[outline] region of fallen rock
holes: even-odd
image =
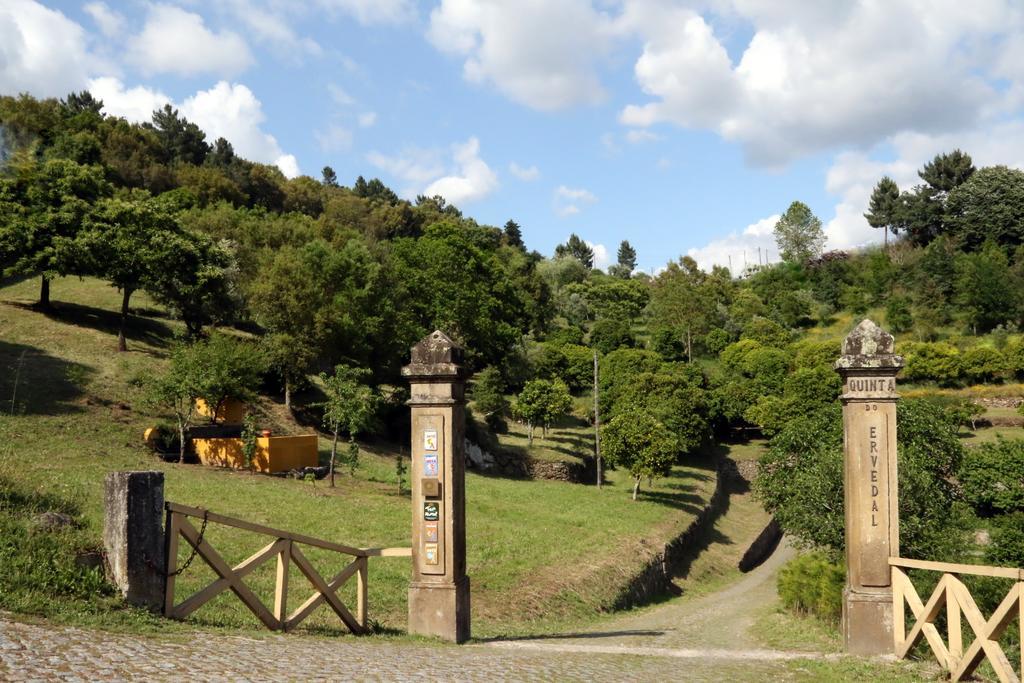
[[[43,531],[56,531],[65,528],[74,526],[75,522],[71,516],[64,513],[53,511],[47,511],[36,516],[33,521],[33,526],[37,529]]]

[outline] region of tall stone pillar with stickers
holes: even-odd
[[[465,564],[465,414],[463,351],[442,331],[435,331],[412,347],[410,364],[401,370],[411,386],[412,496],[412,579],[409,592],[409,633],[432,636],[459,643],[470,638],[470,587]]]
[[[894,338],[866,318],[843,341],[842,354],[835,366],[843,381],[844,466],[845,537],[847,569],[847,583],[844,594],[842,623],[846,650],[852,654],[871,655],[893,653],[893,615],[891,573],[887,558],[899,555],[899,523],[897,477],[896,403],[896,376],[903,365],[903,358],[894,354]]]

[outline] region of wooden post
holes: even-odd
[[[287,596],[289,584],[289,573],[292,541],[285,539],[283,546],[277,557],[274,616],[280,622],[282,631],[287,631]]]
[[[169,618],[173,616],[174,606],[176,570],[179,537],[178,516],[168,508],[166,512],[165,535],[165,573],[164,596],[164,608],[163,615]]]
[[[598,353],[595,347],[593,351],[593,363],[594,371],[593,376],[594,398],[595,436],[596,485],[599,490],[602,485],[602,465],[600,445],[600,422],[599,399],[599,368]]]
[[[368,612],[368,557],[358,557],[357,584],[357,611],[356,618],[360,625],[365,629],[367,626]]]
[[[410,364],[401,370],[411,385],[412,465],[412,579],[409,592],[409,632],[461,643],[470,638],[470,586],[465,564],[465,373],[462,365],[463,351],[442,331],[435,331],[412,348]]]
[[[866,318],[843,341],[843,353],[834,366],[843,379],[844,469],[845,534],[847,569],[847,584],[844,591],[843,630],[846,650],[852,654],[877,655],[892,653],[894,639],[892,575],[888,559],[899,555],[899,534],[896,421],[896,376],[903,365],[903,359],[893,353],[895,339]]]

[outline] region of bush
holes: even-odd
[[[959,476],[965,500],[981,515],[987,515],[1024,511],[1024,440],[1000,440],[994,443],[983,444],[967,451],[960,468]]]
[[[547,341],[557,346],[574,345],[583,345],[584,339],[584,332],[579,326],[571,326],[569,327],[561,328],[551,331],[547,336]]]
[[[532,349],[530,355],[530,361],[533,368],[535,378],[542,379],[549,379],[562,378],[567,370],[568,360],[561,348],[551,343],[542,343]]]
[[[719,328],[714,328],[705,335],[704,344],[709,353],[716,356],[720,354],[725,347],[729,345],[731,337],[726,330]]]
[[[590,334],[590,344],[600,352],[606,354],[620,348],[628,348],[635,345],[635,341],[632,335],[628,322],[615,319],[603,319],[595,323]]]
[[[661,356],[665,361],[673,361],[684,360],[686,356],[686,351],[685,346],[679,334],[669,328],[659,328],[653,332],[650,344],[650,348]]]
[[[831,370],[841,354],[841,347],[838,341],[826,342],[817,342],[809,340],[802,340],[789,346],[790,350],[794,355],[794,367],[799,368],[825,367]]]
[[[563,346],[562,351],[568,364],[562,377],[570,389],[578,392],[592,385],[593,381],[594,363],[593,359],[594,351],[584,346],[572,344]]]
[[[908,380],[915,381],[934,381],[942,385],[948,385],[954,383],[961,377],[962,371],[960,355],[956,348],[947,343],[937,342],[906,343],[901,350],[906,357],[906,364],[902,375]]]
[[[602,430],[602,454],[609,464],[627,468],[634,479],[633,500],[636,500],[641,479],[669,475],[677,454],[677,440],[670,430],[648,413],[644,411],[631,411],[622,413],[611,420]]]
[[[790,332],[777,323],[767,318],[756,316],[744,326],[741,335],[741,340],[745,339],[752,340],[769,347],[781,348],[787,345],[791,340]]]
[[[886,321],[892,332],[904,332],[908,330],[912,327],[914,321],[909,302],[905,297],[895,296],[888,301],[886,308]]]
[[[844,510],[842,452],[843,434],[840,405],[832,404],[816,412],[795,417],[772,439],[768,450],[760,459],[759,475],[755,481],[755,490],[766,508],[798,543],[841,552],[844,547]],[[950,548],[961,542],[961,537],[951,531],[956,521],[950,513],[956,493],[951,482],[960,465],[964,450],[956,435],[957,428],[939,406],[922,399],[908,399],[899,405],[897,424],[899,463],[900,543],[904,556],[936,559],[949,555]]]
[[[985,383],[1003,379],[1009,373],[1009,364],[1003,353],[991,347],[980,346],[969,349],[961,357],[961,363],[962,371],[966,378],[973,383]]]
[[[472,388],[472,396],[477,410],[483,414],[486,423],[496,433],[503,433],[507,431],[507,424],[504,417],[509,408],[509,404],[504,394],[506,387],[499,371],[495,366],[490,366],[478,374]]]
[[[763,348],[763,344],[751,339],[744,339],[729,345],[722,350],[719,357],[722,364],[727,370],[737,374],[742,374],[744,369],[747,356],[754,351]]]
[[[759,393],[778,395],[782,393],[784,383],[788,372],[790,360],[789,355],[779,348],[769,348],[765,347],[753,351],[746,356],[743,369],[745,375],[751,379]]]
[[[619,349],[604,356],[601,360],[599,371],[600,403],[602,412],[609,415],[613,413],[618,397],[634,382],[636,377],[645,372],[656,372],[662,365],[661,357],[651,351],[636,349]]]
[[[805,614],[812,614],[821,619],[833,623],[838,623],[842,609],[842,594],[846,579],[845,568],[842,563],[831,561],[823,552],[813,552],[796,557],[790,561],[780,570],[777,581],[777,589],[781,602],[786,609]]]

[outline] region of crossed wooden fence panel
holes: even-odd
[[[1020,678],[998,641],[1016,617],[1019,631],[1024,620],[1024,571],[1017,569],[890,558],[893,591],[895,656],[903,659],[924,638],[940,665],[949,671],[951,681],[959,681],[971,675],[983,660],[987,659],[1002,683],[1019,683]],[[969,589],[957,576],[970,575],[1010,579],[1015,582],[990,617],[986,618],[971,595]],[[922,601],[907,574],[906,569],[919,569],[941,572],[942,576],[926,603]],[[935,623],[945,607],[947,631],[945,641]],[[963,633],[965,619],[975,638],[965,650]],[[906,632],[906,610],[909,605],[915,624]],[[1024,668],[1024,643],[1022,643],[1018,661]]]
[[[293,629],[325,602],[352,633],[361,634],[367,632],[368,561],[370,557],[411,557],[411,548],[356,548],[268,527],[221,515],[202,509],[169,502],[165,505],[167,513],[166,531],[167,551],[164,616],[182,620],[225,590],[231,590],[242,602],[268,629],[286,631]],[[204,528],[210,522],[274,537],[272,541],[245,560],[232,568],[192,523],[189,517],[203,520]],[[176,568],[179,538],[184,538],[194,552],[194,556],[203,560],[219,578],[175,605],[175,583],[180,570]],[[242,580],[274,557],[277,562],[274,605],[271,611]],[[300,549],[300,545],[330,550],[354,559],[329,580],[325,580]],[[313,587],[314,593],[292,612],[288,614],[289,572],[292,562]],[[355,575],[357,582],[355,615],[338,597],[338,592]]]

